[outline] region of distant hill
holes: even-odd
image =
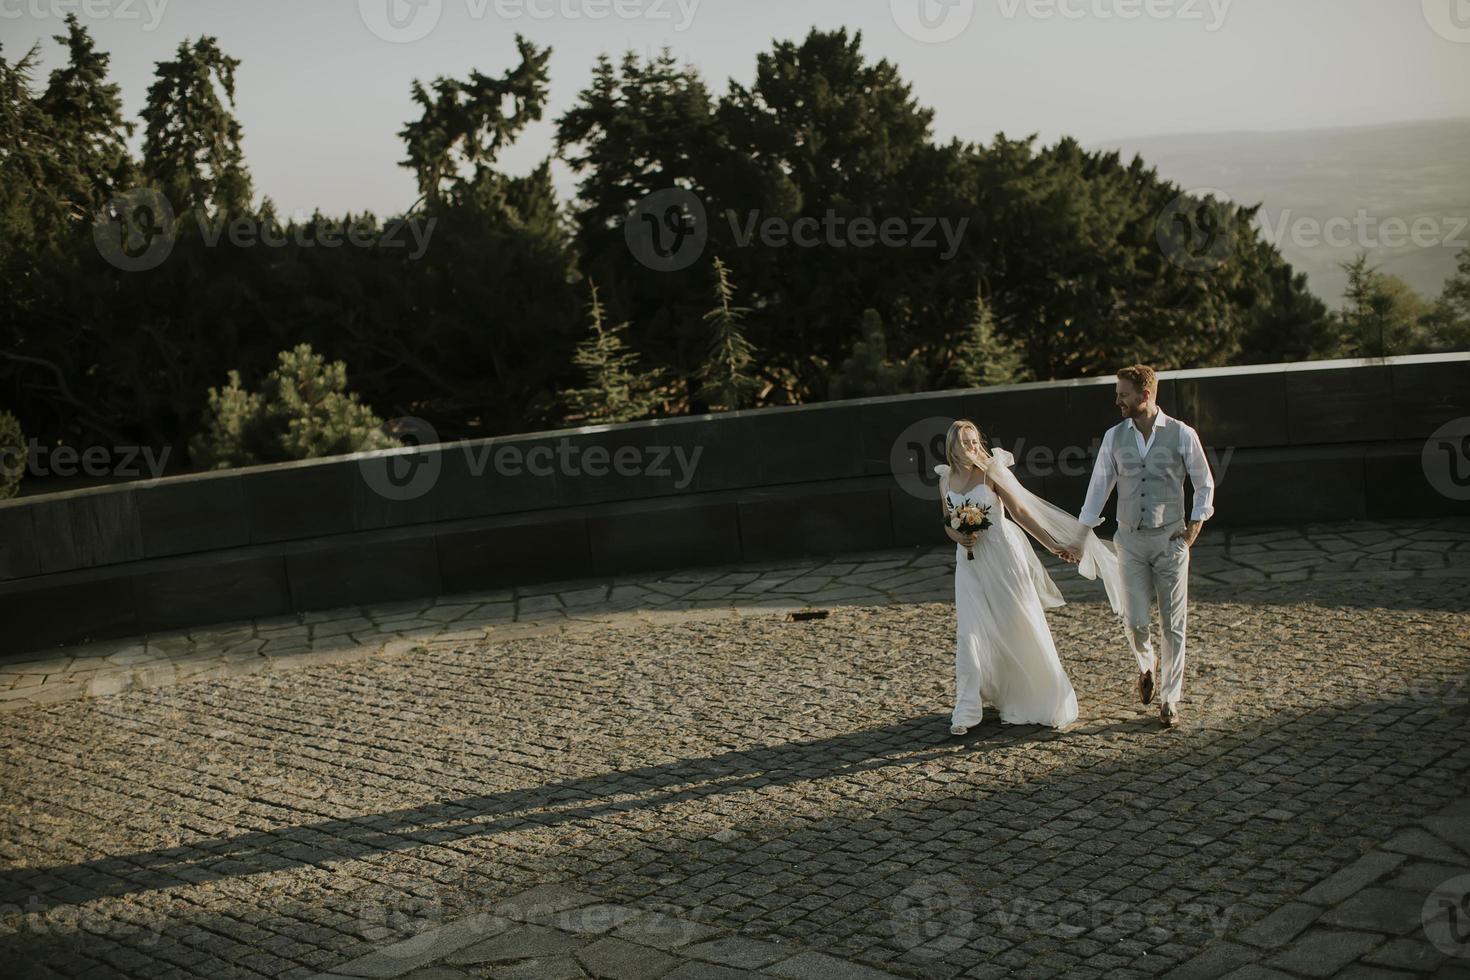
[[[1437,297],[1455,268],[1456,253],[1470,242],[1470,118],[1358,127],[1290,131],[1160,135],[1090,143],[1089,149],[1119,149],[1125,162],[1137,154],[1162,177],[1189,189],[1214,187],[1242,205],[1264,204],[1258,218],[1271,229],[1282,227],[1281,237],[1265,232],[1294,268],[1307,274],[1312,290],[1332,308],[1340,306],[1347,279],[1338,264],[1365,250],[1373,264],[1404,279],[1428,300]],[[1291,230],[1322,229],[1331,217],[1353,222],[1337,234],[1350,243],[1339,248],[1320,234],[1318,243],[1298,240]],[[1420,248],[1410,239],[1414,221],[1422,216],[1434,220],[1432,233],[1420,237],[1461,243]],[[1404,242],[1396,249],[1384,246],[1396,229],[1381,227],[1391,217],[1405,222]],[[1360,211],[1367,212],[1363,233],[1357,227]]]

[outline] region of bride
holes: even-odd
[[[1079,566],[1081,575],[1102,579],[1115,614],[1121,607],[1116,553],[1071,515],[1028,492],[1010,471],[1015,458],[1003,449],[989,450],[976,423],[960,418],[949,427],[944,447],[948,464],[937,465],[946,533],[956,544],[955,600],[957,621],[956,700],[950,732],[960,736],[982,720],[984,702],[996,706],[1003,723],[1064,727],[1077,719],[1077,698],[1058,656],[1043,610],[1065,604],[1021,528],[1055,555]],[[977,533],[963,533],[951,527],[954,510],[966,502],[987,508],[991,526]]]

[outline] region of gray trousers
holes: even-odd
[[[1153,602],[1158,601],[1162,630],[1162,657],[1157,665],[1156,686],[1162,704],[1176,705],[1181,697],[1185,662],[1188,577],[1190,550],[1184,540],[1170,538],[1185,525],[1178,522],[1159,528],[1119,529],[1115,537],[1120,564],[1126,636],[1142,673],[1156,666],[1151,634]]]

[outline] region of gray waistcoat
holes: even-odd
[[[1182,424],[1172,418],[1169,425],[1156,429],[1146,457],[1140,455],[1136,435],[1127,420],[1113,429],[1112,450],[1116,466],[1118,497],[1117,517],[1120,527],[1132,530],[1167,526],[1184,521],[1185,515],[1184,482],[1187,472],[1181,450]]]

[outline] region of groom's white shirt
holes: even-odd
[[[1129,418],[1123,427],[1130,430],[1138,445],[1140,456],[1145,455],[1161,429],[1169,425],[1181,426],[1180,452],[1194,488],[1194,497],[1191,521],[1206,521],[1213,515],[1214,482],[1199,436],[1193,428],[1168,416],[1160,408],[1147,440]],[[1113,440],[1120,427],[1115,426],[1108,429],[1103,438],[1079,520],[1084,524],[1094,528],[1102,523],[1101,513],[1116,486],[1117,474],[1113,450]]]

